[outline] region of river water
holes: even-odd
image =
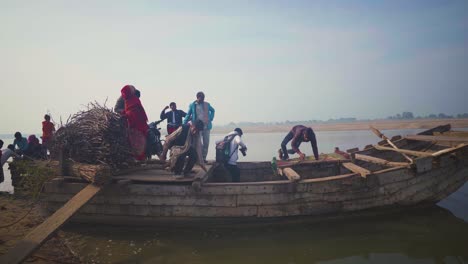
[[[314,218],[307,218],[292,222],[291,220],[268,223],[261,222],[248,225],[234,225],[187,227],[166,225],[149,228],[145,227],[119,227],[68,224],[64,229],[68,245],[86,262],[91,263],[267,263],[271,264],[282,263],[292,264],[297,263],[449,263],[468,263],[468,184],[465,184],[461,189],[441,202],[437,206],[378,215],[356,216],[318,221]],[[377,143],[379,139],[369,131],[317,131],[319,152],[328,153],[332,152],[336,146],[343,150]],[[253,161],[270,160],[276,154],[285,133],[247,133],[242,137],[248,148],[247,157],[240,156],[240,161]],[[388,136],[414,134],[422,130],[388,130],[383,132]],[[7,180],[0,185],[0,191],[12,191]],[[309,144],[303,144],[300,149],[310,156],[312,152]],[[223,135],[212,134],[211,141],[221,139]],[[210,150],[208,159],[214,159],[214,153]],[[5,168],[6,178],[10,177]]]

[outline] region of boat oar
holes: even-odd
[[[371,126],[370,127],[370,128],[373,132],[375,134],[380,138],[387,141],[388,144],[392,147],[397,150],[399,149],[392,141],[377,129]],[[404,153],[400,153],[411,163],[413,163],[413,160],[405,154]]]

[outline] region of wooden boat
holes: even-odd
[[[459,137],[443,138],[433,133],[443,133],[451,130],[449,125],[435,128],[416,135],[404,137],[395,137],[360,151],[356,149],[351,151],[351,159],[295,162],[278,162],[277,167],[273,166],[271,162],[242,162],[238,164],[241,170],[241,183],[230,183],[226,172],[221,165],[210,164],[207,172],[197,170],[194,176],[175,181],[170,172],[163,169],[161,164],[148,164],[139,171],[131,174],[114,176],[113,183],[108,185],[73,217],[71,221],[123,224],[150,223],[179,220],[233,220],[302,216],[306,215],[311,216],[348,213],[369,209],[408,206],[438,202],[462,186],[468,180],[468,137],[463,141]],[[44,185],[44,207],[49,213],[56,210],[88,184],[71,177],[58,177]],[[456,146],[442,144],[445,142],[457,142]]]

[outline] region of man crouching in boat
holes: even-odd
[[[283,140],[281,144],[281,149],[279,149],[279,158],[282,160],[287,160],[290,156],[287,154],[292,154],[296,153],[300,155],[300,159],[301,161],[305,159],[306,155],[299,150],[299,145],[303,142],[311,142],[311,146],[316,160],[319,160],[318,148],[317,147],[316,137],[314,132],[311,127],[306,127],[302,125],[295,125],[290,131]],[[287,150],[286,145],[292,139],[291,145],[292,149]]]
[[[162,153],[159,158],[162,160],[166,160],[167,153],[169,149],[171,150],[170,157],[170,165],[171,171],[173,171],[177,179],[182,178],[190,173],[196,162],[206,171],[202,156],[202,149],[199,131],[203,130],[204,126],[203,122],[201,120],[197,120],[194,125],[192,122],[183,125],[171,134],[167,136]],[[188,157],[187,162],[184,169],[186,157]]]

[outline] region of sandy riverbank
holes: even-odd
[[[414,120],[382,120],[360,121],[345,123],[303,123],[303,125],[312,127],[316,131],[339,131],[362,130],[368,130],[370,125],[382,130],[395,129],[429,129],[440,125],[451,124],[453,129],[460,128],[468,128],[468,119],[416,119]],[[263,126],[250,126],[242,127],[244,133],[255,133],[288,132],[293,125],[265,125]],[[233,128],[223,127],[218,127],[214,126],[212,133],[225,133],[231,131]]]
[[[11,195],[3,193],[0,193],[0,255],[4,254],[16,244],[20,240],[37,226],[45,220],[40,213],[39,205],[34,205],[31,211],[31,201]],[[34,252],[32,256],[26,260],[26,263],[80,263],[79,259],[75,257],[64,243],[63,234],[60,231],[50,239],[35,252]],[[4,227],[8,225],[17,221],[19,221],[15,224],[7,227]],[[17,220],[26,215],[21,221]]]

